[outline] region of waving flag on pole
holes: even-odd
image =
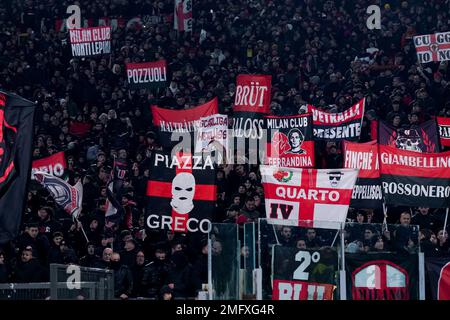
[[[175,0],[174,5],[174,29],[178,31],[192,32],[192,0]]]
[[[54,199],[56,203],[60,206],[75,219],[80,215],[82,208],[83,187],[80,180],[73,187],[65,181],[59,178],[44,172],[40,171],[34,173],[34,178],[44,186],[48,190],[50,194]]]

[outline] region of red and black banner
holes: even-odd
[[[450,145],[450,118],[442,117],[436,117],[437,122],[439,130],[440,141],[442,146],[446,146],[449,147]]]
[[[450,257],[429,257],[425,259],[425,268],[426,272],[429,282],[431,297],[434,300],[450,300]]]
[[[450,32],[443,32],[439,33],[414,36],[413,39],[416,50],[417,56],[420,63],[438,62],[443,61],[450,60]]]
[[[343,147],[344,151],[344,168],[348,168],[359,169],[358,179],[353,189],[352,198],[350,204],[351,207],[360,208],[382,208],[382,193],[380,177],[378,150],[378,145],[376,141],[372,141],[365,143],[355,143],[344,141]]]
[[[165,88],[167,81],[167,65],[165,60],[161,60],[153,62],[135,63],[130,63],[126,64],[126,69],[128,84],[131,89],[148,88],[152,89],[155,88]]]
[[[94,55],[111,54],[111,26],[102,26],[100,27],[82,28],[78,29],[74,28],[69,30],[70,40],[73,57],[96,56]]]
[[[146,194],[148,198],[148,202],[146,210],[146,225],[148,229],[168,229],[178,232],[197,232],[208,233],[211,228],[211,219],[216,203],[217,196],[215,178],[215,165],[210,157],[194,156],[189,154],[175,155],[160,153],[156,153],[151,158],[152,164],[150,177],[148,181]]]
[[[273,116],[266,116],[267,139],[268,137],[266,150],[267,160],[266,164],[281,167],[315,167],[314,144],[312,130],[312,120],[311,115],[307,114],[281,117]]]
[[[420,153],[413,151],[407,151],[384,145],[379,145],[380,168],[381,180],[384,198],[386,204],[416,207],[418,206],[434,208],[445,208],[450,206],[450,152],[436,153]]]
[[[61,151],[52,155],[48,157],[32,161],[32,175],[37,171],[44,172],[58,177],[62,177],[67,166],[65,156],[63,151]]]
[[[213,115],[218,113],[218,102],[217,98],[215,98],[204,104],[190,109],[182,110],[172,110],[159,107],[152,105],[151,109],[153,120],[153,124],[156,126],[161,145],[166,148],[170,148],[180,142],[186,142],[185,148],[192,147],[194,144],[194,131],[201,126],[201,118]],[[175,134],[174,140],[172,140],[172,134]],[[191,141],[184,141],[188,139]]]
[[[33,124],[35,105],[33,102],[26,100],[16,94],[0,91],[0,244],[4,243],[16,237],[19,230],[22,215],[26,197],[26,188],[27,182],[30,176],[33,134]]]
[[[338,256],[335,248],[325,247],[316,250],[308,249],[300,250],[294,247],[289,247],[276,245],[273,246],[272,261],[273,281],[272,300],[333,300],[333,294],[336,287],[335,273],[338,271]]]
[[[354,105],[342,112],[338,113],[331,113],[320,110],[312,105],[308,105],[308,112],[312,113],[313,121],[313,128],[314,138],[320,140],[340,141],[341,140],[358,141],[361,133],[363,116],[364,116],[365,102],[365,97]]]
[[[395,128],[383,121],[379,119],[378,140],[380,144],[394,147],[404,150],[420,152],[433,153],[440,152],[439,136],[437,124],[435,120],[430,120],[412,128],[404,129],[406,128]]]
[[[347,300],[419,300],[419,283],[418,260],[417,254],[411,254],[399,255],[395,253],[387,252],[383,253],[357,254],[345,254],[345,264],[347,279]]]

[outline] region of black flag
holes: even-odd
[[[35,105],[33,102],[26,100],[16,94],[0,91],[0,244],[4,243],[16,237],[19,230],[26,197],[25,195],[27,182],[30,176],[33,133],[33,124]]]

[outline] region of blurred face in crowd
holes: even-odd
[[[53,242],[54,242],[56,246],[60,246],[63,239],[63,237],[59,235],[53,238]]]
[[[447,241],[448,239],[448,235],[447,231],[441,230],[438,233],[437,238],[441,244],[442,243],[443,243]]]
[[[359,212],[356,217],[357,222],[359,223],[363,223],[364,221],[364,216],[363,214]]]
[[[249,199],[251,200],[247,200],[246,203],[246,209],[249,211],[254,211],[256,209],[255,202],[253,199]]]
[[[380,250],[384,250],[384,242],[382,238],[383,237],[379,237],[376,242],[374,246],[375,249]]]
[[[400,215],[400,224],[402,225],[406,225],[404,226],[410,225],[411,219],[411,217],[409,213],[405,212]]]
[[[233,204],[238,205],[240,205],[240,197],[239,196],[235,196],[233,199]]]
[[[427,215],[429,211],[429,208],[425,207],[419,207],[418,209],[420,213],[420,214],[425,215]]]
[[[172,249],[172,255],[174,252],[181,251],[183,250],[183,248],[181,244],[177,244],[173,246]]]
[[[290,227],[283,227],[281,234],[286,240],[289,240],[290,239],[292,235],[292,231]]]
[[[308,239],[309,241],[310,239],[310,241],[315,239],[316,235],[316,231],[313,229],[308,229],[306,235]]]
[[[87,251],[88,255],[94,255],[95,253],[95,246],[91,244],[87,247]]]
[[[366,240],[370,240],[373,236],[374,235],[372,230],[368,229],[367,228],[364,232],[364,239]]]
[[[31,238],[35,239],[38,235],[39,230],[38,229],[37,227],[29,227],[28,230],[28,234],[29,234]]]
[[[166,259],[166,254],[165,252],[161,250],[157,250],[155,253],[155,255],[156,259],[161,261]]]
[[[141,251],[139,251],[136,256],[136,263],[138,266],[142,266],[144,264],[145,260],[145,256],[143,252]]]
[[[27,249],[25,250],[23,250],[22,253],[21,257],[21,261],[25,263],[30,261],[33,257],[32,255],[32,251]]]
[[[43,208],[38,210],[38,215],[41,220],[45,221],[48,217],[49,215],[46,209]]]
[[[221,242],[217,241],[214,241],[212,244],[212,250],[211,250],[213,255],[220,255],[222,252],[222,246]]]
[[[297,249],[304,250],[307,248],[306,245],[306,244],[305,240],[301,240],[303,239],[299,240],[298,240],[296,245]]]
[[[113,252],[113,250],[109,248],[105,248],[103,252],[103,256],[102,257],[105,262],[109,262],[111,259]]]

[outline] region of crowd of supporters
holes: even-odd
[[[381,1],[381,30],[368,30],[366,9],[373,1],[357,0],[326,1],[320,0],[260,0],[238,1],[193,0],[193,33],[179,33],[172,28],[173,0],[112,0],[78,1],[83,19],[113,18],[146,15],[162,17],[160,21],[138,26],[120,27],[113,32],[111,56],[72,58],[67,32],[55,30],[55,20],[66,17],[66,8],[72,1],[39,0],[7,1],[0,2],[0,88],[12,91],[37,103],[33,156],[35,160],[64,150],[67,160],[66,176],[72,185],[81,179],[84,188],[83,209],[79,222],[74,222],[40,186],[30,184],[21,234],[0,249],[0,283],[47,281],[49,263],[74,263],[90,267],[115,269],[115,296],[123,299],[140,296],[155,298],[172,295],[179,298],[195,296],[207,279],[207,246],[204,239],[200,247],[190,247],[185,235],[168,231],[146,232],[144,216],[146,183],[151,170],[150,157],[159,147],[149,108],[151,104],[178,110],[188,109],[218,96],[220,113],[232,115],[236,76],[245,72],[272,75],[271,112],[276,115],[291,115],[303,112],[302,106],[309,103],[330,112],[342,111],[366,96],[366,110],[361,137],[362,142],[371,140],[370,122],[379,118],[386,120],[396,127],[411,127],[437,115],[450,116],[450,68],[448,62],[419,65],[411,36],[450,30],[450,0],[411,1]],[[444,227],[445,211],[425,208],[394,208],[388,210],[387,222],[402,225],[394,230],[382,229],[383,212],[370,210],[349,210],[346,240],[347,252],[395,250],[415,250],[418,240],[426,255],[449,255],[449,239]],[[257,165],[223,165],[217,173],[218,198],[213,222],[236,223],[240,225],[265,217],[263,192]],[[168,62],[170,80],[165,90],[128,90],[124,63],[158,60],[162,58]],[[109,180],[114,157],[128,164],[129,172],[120,201],[126,217],[115,228],[105,223],[106,184]],[[294,234],[288,226],[279,230],[280,242],[300,248],[331,245],[321,238],[319,230],[305,229],[304,234]],[[332,142],[316,143],[318,168],[342,168],[341,145]],[[76,130],[83,126],[91,129],[81,138]],[[199,39],[201,29],[206,30],[206,38]],[[407,228],[417,224],[421,229]]]

